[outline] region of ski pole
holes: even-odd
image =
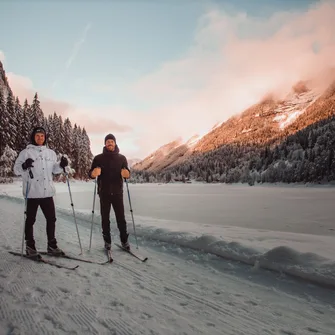
[[[65,166],[63,169],[66,177],[68,187],[71,203],[74,219],[75,224],[78,237],[79,244],[81,252],[80,254],[82,254],[82,248],[79,233],[78,227],[75,214],[73,202],[72,197],[70,186],[68,175],[65,170]]]
[[[24,242],[25,230],[27,215],[27,202],[29,190],[29,179],[27,179],[26,189],[25,202],[24,220],[23,228],[22,241],[21,256],[23,257]],[[30,167],[29,169],[28,167],[29,173],[29,175],[32,180],[33,178],[33,174]]]
[[[97,183],[97,178],[95,178],[95,182],[94,193],[93,201],[92,216],[91,226],[90,237],[89,252],[91,248],[92,235],[93,225],[94,214],[95,204],[96,193]]]
[[[136,232],[134,220],[133,213],[133,211],[131,203],[130,194],[129,190],[128,183],[127,179],[125,179],[126,183],[128,196],[130,209],[131,214],[132,218],[134,233],[137,246],[137,250],[138,249],[138,245]]]

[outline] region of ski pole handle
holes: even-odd
[[[31,168],[28,168],[30,178],[33,179],[34,178],[33,174],[31,170]]]

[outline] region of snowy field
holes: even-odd
[[[127,195],[125,191],[126,212],[133,250],[150,259],[144,263],[113,247],[114,263],[105,265],[90,264],[72,260],[51,258],[58,263],[70,266],[79,265],[77,269],[72,271],[34,262],[9,254],[10,250],[21,251],[24,205],[20,181],[10,185],[0,185],[0,334],[256,334],[335,334],[335,223],[334,219],[335,187],[215,185],[191,184],[158,185],[154,184],[129,184],[139,249],[137,251]],[[84,255],[77,256],[80,252],[67,184],[56,184],[57,227],[56,234],[60,247],[73,256],[98,261],[105,261],[100,228],[99,198],[96,199],[92,248],[88,253],[94,188],[94,182],[71,182],[73,201]],[[46,250],[45,222],[40,210],[35,227],[35,239],[39,250]],[[119,241],[112,214],[114,242]]]

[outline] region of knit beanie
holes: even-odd
[[[107,140],[110,139],[114,140],[115,144],[116,143],[116,139],[114,135],[112,134],[108,134],[105,138],[105,144]]]

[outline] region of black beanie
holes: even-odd
[[[37,145],[37,143],[35,141],[35,134],[38,133],[44,133],[45,137],[45,142],[44,140],[43,146],[46,142],[46,139],[47,137],[45,129],[42,127],[35,127],[32,132],[31,135],[31,142],[33,145]]]
[[[116,139],[114,135],[112,134],[108,134],[105,138],[105,143],[106,145],[106,141],[109,139],[115,140],[114,141],[116,144]]]

